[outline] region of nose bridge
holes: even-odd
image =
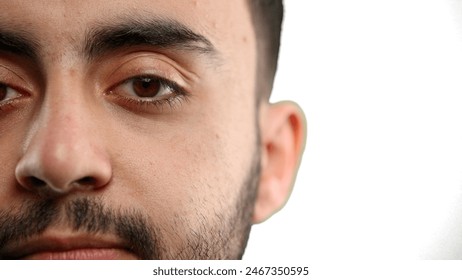
[[[61,159],[67,153],[72,153],[84,147],[85,141],[81,141],[87,139],[86,134],[90,128],[86,118],[89,116],[89,107],[85,105],[83,93],[84,90],[72,79],[60,78],[49,84],[45,93],[42,108],[39,114],[38,125],[36,128],[35,135],[32,139],[31,144],[35,144],[44,145],[44,152],[56,157],[57,160]],[[40,143],[33,143],[34,141]]]
[[[103,147],[93,126],[91,99],[86,98],[85,94],[92,94],[85,91],[84,82],[80,82],[74,75],[55,75],[53,80],[48,83],[34,128],[25,147],[24,154],[16,168],[16,173],[19,183],[29,189],[34,189],[34,185],[45,185],[59,193],[66,193],[78,186],[92,185],[92,187],[105,185],[110,178],[111,170],[108,159]]]

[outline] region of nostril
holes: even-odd
[[[30,177],[25,178],[25,181],[27,185],[35,188],[39,188],[44,187],[46,186],[46,182],[38,178],[33,176],[28,176]]]
[[[95,178],[90,176],[86,176],[74,182],[76,183],[83,186],[93,186],[97,183]]]

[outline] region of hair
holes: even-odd
[[[283,0],[248,0],[248,3],[256,37],[257,57],[256,90],[258,99],[261,100],[265,99],[268,100],[271,94],[278,61],[280,43],[281,27],[283,16]]]

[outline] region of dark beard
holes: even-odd
[[[106,209],[100,200],[87,198],[78,198],[67,203],[63,210],[67,225],[75,231],[91,234],[106,234],[110,233],[119,237],[131,246],[129,249],[136,253],[141,259],[147,259],[156,258],[157,254],[154,250],[156,241],[154,231],[148,225],[146,218],[140,213],[133,210],[124,212]],[[8,252],[4,252],[4,248],[9,245],[19,241],[27,241],[27,239],[40,234],[61,219],[61,210],[54,201],[46,201],[40,202],[30,203],[22,207],[18,215],[7,212],[0,212],[0,259],[10,259],[22,256],[10,256]]]
[[[0,259],[9,259],[21,257],[11,255],[8,251],[8,247],[18,242],[25,241],[44,232],[48,228],[64,220],[66,225],[73,230],[90,234],[113,234],[129,245],[129,249],[142,259],[241,259],[246,246],[252,224],[251,220],[260,176],[260,164],[259,155],[255,155],[250,169],[247,175],[233,209],[224,209],[219,213],[205,217],[199,213],[195,216],[198,220],[202,232],[189,231],[181,249],[167,246],[165,225],[157,225],[149,219],[147,215],[136,209],[113,209],[104,204],[101,200],[90,197],[77,198],[61,204],[54,200],[26,203],[17,209],[11,209],[7,211],[0,211]],[[170,226],[175,226],[173,220]]]

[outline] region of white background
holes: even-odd
[[[264,223],[254,226],[244,260],[304,260],[377,259],[404,260],[462,258],[462,35],[461,31],[462,5],[459,0],[389,0],[385,1],[365,0],[312,0],[286,0],[280,63],[272,101],[293,100],[300,104],[307,116],[308,134],[304,156],[292,196],[283,210]]]

